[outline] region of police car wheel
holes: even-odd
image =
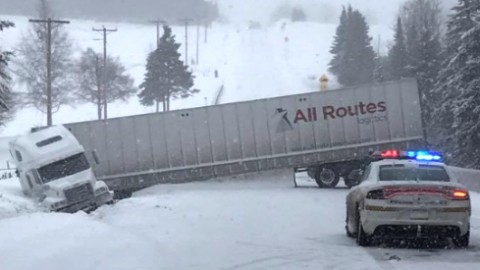
[[[470,232],[468,231],[465,235],[456,237],[452,239],[453,242],[456,247],[461,248],[467,248],[469,245]]]
[[[361,223],[360,216],[358,213],[357,226],[358,224],[357,235],[357,244],[360,246],[365,246],[363,247],[369,246],[371,245],[372,237],[366,234]]]

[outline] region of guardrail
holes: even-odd
[[[15,169],[11,169],[11,168],[9,169],[0,169],[0,181],[5,180],[11,179],[15,177],[16,177]]]

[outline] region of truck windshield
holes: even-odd
[[[90,168],[89,164],[84,154],[85,153],[80,153],[67,158],[47,165],[42,167],[38,171],[43,183],[47,183],[64,177],[72,175]]]
[[[380,173],[379,175],[380,181],[401,181],[408,180],[417,181],[415,180],[424,181],[442,181],[449,182],[449,177],[447,173],[443,167],[439,166],[425,165],[421,165],[417,167],[406,166],[402,165],[387,165],[383,166],[380,166]]]

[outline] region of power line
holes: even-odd
[[[104,119],[107,119],[107,87],[106,83],[107,65],[107,34],[119,31],[115,28],[116,29],[108,29],[103,26],[102,29],[100,29],[92,28],[92,31],[98,32],[102,32],[103,34],[103,46],[104,44],[103,53],[103,75],[102,77],[103,91]]]
[[[34,23],[39,23],[47,25],[47,53],[46,57],[47,63],[47,125],[50,126],[53,124],[52,117],[52,74],[51,69],[52,43],[52,24],[69,24],[71,21],[61,20],[53,20],[50,18],[45,19],[29,19],[29,22]]]

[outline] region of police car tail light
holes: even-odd
[[[450,196],[451,199],[456,200],[467,200],[469,199],[469,195],[467,191],[458,189],[459,190],[452,190]]]
[[[368,192],[366,198],[368,199],[377,200],[384,199],[384,190],[382,189],[378,189],[380,190],[375,190]]]

